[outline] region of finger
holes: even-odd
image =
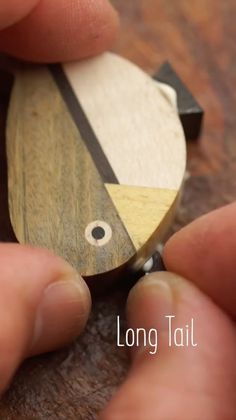
[[[202,419],[215,420],[225,419],[230,420],[235,419],[235,404],[236,374],[235,359],[236,343],[235,332],[230,320],[206,297],[192,285],[182,278],[170,273],[156,273],[148,276],[134,287],[129,296],[127,310],[129,325],[137,334],[137,328],[145,328],[146,333],[155,328],[158,333],[158,349],[156,354],[150,354],[154,349],[154,334],[151,341],[147,341],[147,346],[140,346],[145,341],[140,339],[139,347],[133,347],[133,363],[127,379],[101,417],[102,420],[131,420],[155,419],[196,420]],[[180,330],[176,335],[174,343],[174,329],[182,328],[186,331],[186,325],[190,325],[192,317],[194,321],[194,338],[193,343],[198,346],[186,345],[186,332],[184,336],[184,347],[177,347],[181,342]],[[171,315],[175,316],[172,327],[172,342],[169,348],[169,331],[166,315]]]
[[[29,15],[18,23],[8,28],[0,33],[0,50],[24,59],[35,61],[56,62],[74,60],[96,54],[108,48],[113,40],[117,31],[118,23],[117,13],[113,9],[108,0],[41,0]]]
[[[29,14],[39,1],[40,0],[25,0],[21,1],[17,0],[1,0],[0,7],[0,30],[14,24],[15,23],[20,20],[28,14]]]
[[[164,249],[163,258],[167,269],[185,277],[196,283],[198,287],[212,298],[218,304],[235,318],[236,316],[236,283],[235,279],[236,265],[235,253],[236,247],[236,222],[235,224],[236,202],[206,215],[200,218],[183,229],[173,236],[167,243]]]
[[[82,331],[87,320],[90,309],[90,296],[87,286],[80,276],[65,262],[60,258],[55,256],[48,251],[10,244],[6,245],[0,244],[0,265],[1,269],[0,282],[0,350],[1,354],[0,361],[0,393],[4,390],[22,359],[30,355],[50,351],[68,343]]]

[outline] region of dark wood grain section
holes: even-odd
[[[229,203],[236,198],[236,120],[235,116],[236,102],[236,48],[236,27],[235,23],[236,5],[235,0],[201,0],[194,2],[187,0],[114,0],[113,2],[122,14],[122,24],[120,37],[115,48],[116,52],[131,59],[152,75],[166,59],[170,62],[205,110],[205,123],[201,141],[195,144],[188,144],[188,166],[189,176],[186,182],[182,203],[172,231],[179,228],[203,213],[221,205]],[[95,302],[92,316],[85,333],[77,342],[68,349],[48,356],[43,356],[26,362],[18,374],[9,391],[0,403],[0,418],[4,420],[30,419],[53,420],[95,419],[97,413],[106,403],[127,371],[128,361],[125,351],[116,348],[115,318],[117,313],[123,312],[126,293],[121,291]]]
[[[10,214],[13,228],[19,242],[48,248],[63,257],[85,277],[92,276],[116,269],[131,259],[135,253],[135,249],[112,201],[97,170],[94,162],[84,143],[81,135],[74,123],[67,107],[48,69],[43,66],[35,66],[18,72],[16,78],[10,102],[7,127],[8,189]],[[85,236],[86,227],[95,221],[104,221],[112,232],[106,241],[106,231],[103,246],[95,246],[88,241]]]

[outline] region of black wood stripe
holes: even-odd
[[[7,168],[6,145],[6,129],[7,115],[10,97],[11,90],[13,85],[13,76],[0,70],[0,78],[1,82],[0,91],[0,198],[1,196],[0,205],[0,242],[17,242],[17,240],[11,223],[8,204],[8,173]]]
[[[72,117],[91,155],[99,173],[102,178],[104,183],[119,184],[118,180],[102,148],[88,120],[86,115],[67,78],[62,68],[59,64],[49,65],[49,67],[56,83],[60,91],[62,96],[66,103]]]

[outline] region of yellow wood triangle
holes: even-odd
[[[105,184],[108,192],[125,226],[134,245],[137,250],[148,241],[150,237],[157,229],[160,224],[163,220],[174,203],[177,196],[177,191],[165,189],[155,189],[151,188],[130,186],[115,184]]]

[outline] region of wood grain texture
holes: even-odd
[[[13,228],[20,243],[28,243],[49,248],[69,261],[84,276],[91,276],[112,270],[126,263],[134,254],[135,250],[100,177],[78,131],[73,122],[49,71],[44,68],[37,67],[30,69],[22,70],[17,76],[12,95],[8,116],[7,141],[8,169],[9,180],[8,185],[10,214]],[[103,246],[94,246],[86,240],[85,231],[87,227],[92,221],[104,221],[110,226],[112,233],[110,240]]]
[[[130,62],[116,55],[109,53],[105,53],[100,56],[78,63],[67,64],[63,66],[65,72],[79,101],[89,120],[113,170],[120,184],[132,186],[179,190],[182,183],[186,162],[186,146],[182,128],[176,110],[159,88],[159,84]]]
[[[132,60],[152,75],[167,58],[172,63],[178,73],[196,97],[205,110],[205,124],[201,141],[195,144],[188,144],[188,166],[189,176],[186,182],[181,205],[172,232],[205,212],[236,199],[236,144],[235,140],[236,124],[235,116],[233,111],[236,107],[236,91],[231,87],[236,85],[236,57],[235,50],[236,28],[235,21],[236,7],[235,0],[201,0],[193,2],[186,0],[175,1],[171,0],[114,0],[113,2],[122,14],[122,25],[120,37],[115,48],[116,52]],[[40,420],[89,420],[97,418],[97,414],[106,403],[127,372],[128,358],[125,351],[116,348],[115,318],[118,313],[122,316],[127,293],[124,291],[96,301],[91,318],[85,333],[74,345],[64,351],[30,360],[22,367],[9,391],[0,403],[0,419],[7,420],[33,419]],[[4,122],[2,111],[0,114],[1,128]]]
[[[76,94],[75,101],[71,108],[70,86],[62,72],[54,67],[53,77],[46,67],[24,65],[17,71],[8,114],[7,133],[8,186],[10,215],[14,231],[19,242],[48,248],[64,258],[87,279],[91,287],[93,280],[104,288],[103,273],[110,273],[111,283],[126,274],[128,268],[140,269],[144,258],[149,259],[161,239],[160,233],[168,229],[169,214],[175,207],[175,199],[182,185],[186,162],[186,143],[181,125],[167,88],[157,83],[135,65],[114,54],[106,53],[100,56],[77,63],[63,66]],[[114,181],[125,185],[121,196],[121,189],[109,184],[108,194],[104,184],[104,165],[109,172],[114,172]],[[102,236],[95,237],[99,229]]]
[[[137,251],[146,244],[152,235],[158,236],[157,231],[161,224],[166,225],[166,230],[168,225],[165,219],[170,211],[174,212],[177,194],[176,190],[141,187],[129,186],[124,185],[106,184],[107,190],[118,211],[118,212]]]

